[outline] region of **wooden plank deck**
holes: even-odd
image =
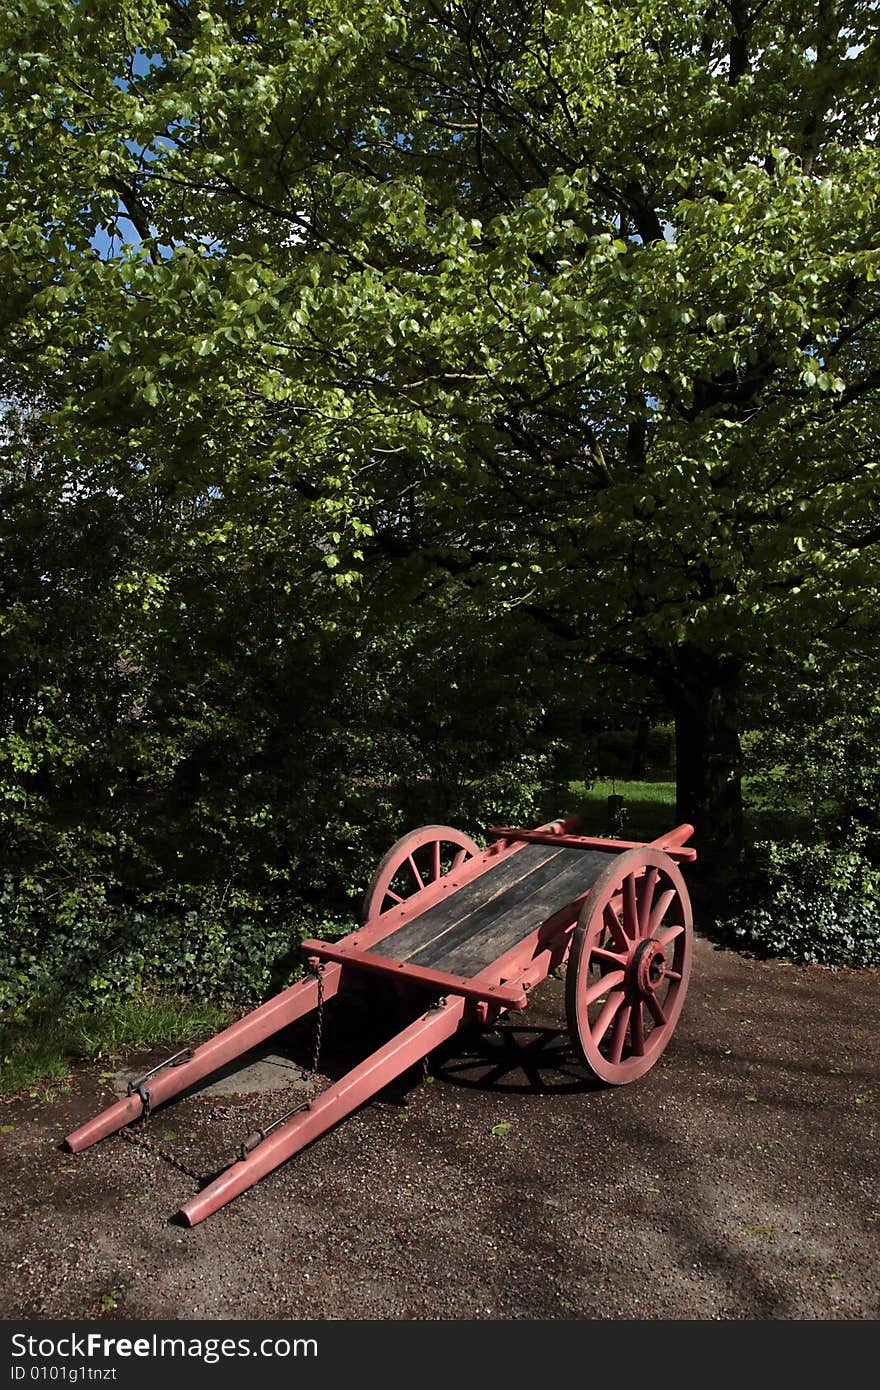
[[[466,977],[477,975],[546,920],[589,889],[615,852],[554,847],[549,844],[529,844],[384,939],[377,948],[386,957]]]

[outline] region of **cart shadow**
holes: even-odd
[[[512,1023],[497,1026],[490,1030],[469,1029],[437,1051],[432,1058],[431,1069],[434,1076],[445,1083],[470,1089],[511,1094],[546,1095],[587,1092],[597,1089],[597,1083],[588,1076],[573,1047],[567,1030],[555,1027],[526,1026]]]
[[[467,1027],[432,1052],[428,1060],[428,1074],[445,1084],[483,1091],[540,1095],[587,1092],[597,1089],[597,1083],[588,1076],[575,1051],[567,1029],[508,1021],[491,1028]],[[334,1082],[414,1018],[418,1011],[367,990],[364,995],[339,997],[329,1007],[319,1070]],[[397,1104],[421,1085],[426,1074],[419,1063],[388,1084],[374,1098],[373,1103]],[[284,1035],[284,1051],[299,1062],[304,1060],[312,1033],[307,1026],[295,1025]]]

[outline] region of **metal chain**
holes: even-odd
[[[189,1165],[163,1146],[149,1137],[145,1131],[151,1112],[145,1107],[141,1120],[137,1128],[125,1127],[118,1132],[122,1139],[157,1156],[182,1173],[192,1179],[199,1185],[203,1182],[205,1174]]]
[[[138,1089],[143,1105],[142,1114],[136,1128],[126,1126],[117,1133],[125,1141],[155,1155],[200,1185],[205,1181],[205,1175],[188,1164],[162,1145],[149,1137],[146,1131],[150,1116],[149,1092],[141,1085]],[[310,962],[310,969],[317,980],[317,1004],[312,1057],[310,1071],[317,1078],[323,1040],[325,998],[324,993],[324,962]],[[244,1141],[240,1153],[241,1158],[267,1134],[298,1110],[307,1108],[307,1102],[296,1107],[264,1130],[258,1130]]]
[[[317,986],[317,999],[311,1065],[308,1069],[316,1088],[319,1080],[318,1070],[323,1040],[325,998],[324,993],[324,963],[314,959],[309,961],[309,969],[315,977]],[[302,1111],[310,1109],[312,1099],[300,1102],[281,1114],[269,1124],[254,1131],[244,1140],[238,1151],[238,1158],[243,1161],[250,1152],[269,1135]]]
[[[312,1061],[310,1071],[317,1076],[323,1040],[324,1010],[324,982],[323,978],[324,966],[323,962],[310,962],[310,968],[317,980],[317,1009],[315,1019],[315,1025]]]

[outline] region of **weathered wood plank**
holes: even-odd
[[[412,963],[467,977],[479,973],[547,919],[590,888],[609,861],[609,854],[600,851],[590,852],[577,849],[565,851],[473,914],[460,924],[410,957]]]
[[[445,898],[382,941],[376,949],[392,959],[405,960],[474,913],[492,902],[508,889],[557,856],[561,851],[545,845],[528,845]]]

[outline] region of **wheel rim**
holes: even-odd
[[[570,1030],[587,1066],[606,1084],[620,1085],[639,1078],[652,1067],[667,1046],[677,1025],[688,987],[693,935],[690,899],[679,868],[663,852],[646,847],[618,855],[598,879],[585,904],[574,935],[566,978],[566,1003]]]
[[[475,841],[462,832],[447,826],[428,826],[408,833],[398,840],[381,862],[365,896],[361,917],[363,923],[406,902],[416,894],[456,870],[467,860],[481,852]]]

